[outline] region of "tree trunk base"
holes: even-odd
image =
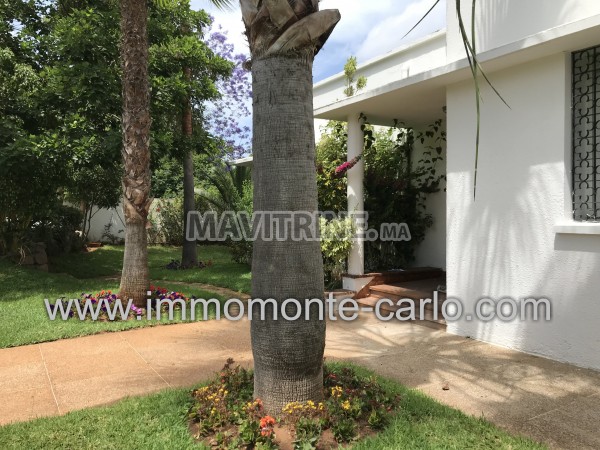
[[[140,220],[136,220],[127,222],[125,233],[125,246],[119,298],[125,303],[132,299],[136,306],[146,308],[147,294],[150,285],[149,278],[147,244],[147,232],[144,223]]]

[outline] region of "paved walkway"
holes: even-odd
[[[511,351],[452,335],[420,325],[405,323],[381,323],[371,316],[363,316],[351,323],[334,322],[329,324],[326,355],[330,359],[351,360],[411,387],[419,388],[442,402],[476,416],[483,416],[511,432],[525,434],[559,448],[600,448],[600,373]],[[188,387],[213,375],[229,356],[244,364],[251,364],[249,327],[247,321],[236,323],[211,321],[202,323],[164,326],[113,333],[0,350],[0,424],[65,413],[74,410],[113,402],[128,396],[145,394],[170,387]],[[441,386],[447,382],[451,388],[445,392]]]

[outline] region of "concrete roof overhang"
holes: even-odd
[[[314,112],[315,118],[321,119],[347,121],[348,117],[355,116],[361,113],[366,115],[370,123],[380,125],[392,125],[395,119],[411,126],[425,125],[443,116],[443,108],[446,104],[446,87],[472,78],[472,74],[466,58],[405,78],[391,81],[387,84],[351,97],[319,107]],[[544,31],[515,42],[478,54],[480,63],[488,75],[521,64],[562,52],[570,52],[600,44],[600,14],[589,18]]]
[[[252,166],[253,164],[253,157],[251,156],[246,156],[248,157],[241,158],[231,161],[230,162],[231,165],[236,166],[242,167],[247,166]]]

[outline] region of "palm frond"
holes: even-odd
[[[462,15],[461,8],[461,0],[456,0],[456,10],[458,18],[458,23],[461,36],[473,78],[476,96],[476,142],[475,157],[474,178],[473,191],[474,199],[476,198],[477,176],[479,157],[480,129],[481,93],[479,82],[479,75],[481,75],[486,82],[505,105],[510,109],[509,105],[503,97],[491,82],[478,61],[476,46],[475,19],[476,0],[472,0],[471,11],[471,37],[468,36]]]
[[[236,3],[232,0],[207,0],[211,3],[218,8],[222,10],[232,10],[234,7],[234,3]]]
[[[203,173],[203,177],[212,189],[208,189],[204,186],[196,187],[195,192],[198,195],[211,205],[217,211],[221,213],[227,211],[237,211],[243,195],[244,183],[251,175],[250,167],[229,167],[226,165],[218,165],[207,170]]]
[[[234,5],[234,0],[206,0],[210,3],[222,10],[233,9]],[[157,6],[165,8],[165,7],[174,5],[176,0],[152,0]]]
[[[431,13],[441,0],[436,0],[429,10],[425,13],[417,23],[400,39],[404,39],[407,36],[422,23],[425,18]]]

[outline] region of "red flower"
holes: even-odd
[[[347,171],[353,168],[362,158],[362,154],[358,156],[353,158],[353,159],[342,164],[335,169],[335,174],[336,176],[340,176],[344,175]]]

